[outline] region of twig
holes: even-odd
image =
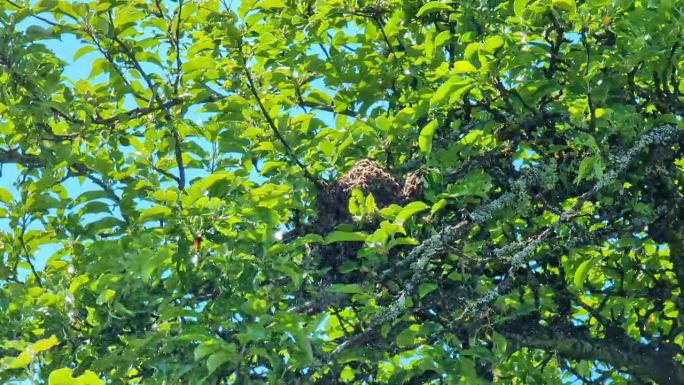
[[[277,139],[280,141],[284,148],[286,153],[291,159],[303,172],[306,178],[317,186],[321,187],[321,182],[311,174],[303,163],[299,160],[290,146],[280,132],[261,99],[254,83],[253,79],[242,50],[242,41],[239,42],[239,47],[242,63],[242,67],[247,78],[247,82],[251,92],[256,100],[260,110]]]
[[[61,27],[63,28],[67,26],[65,26],[60,24],[40,16],[34,14],[30,15],[30,16],[44,22],[49,25],[57,27]],[[10,0],[5,0],[7,3],[15,7],[20,9],[24,9],[25,8],[21,6]]]
[[[179,171],[179,175],[177,179],[178,185],[180,190],[184,190],[185,185],[186,181],[185,169],[182,158],[181,139],[180,135],[177,130],[173,130],[174,138],[174,151],[177,164]]]
[[[182,63],[180,57],[180,28],[182,20],[181,18],[184,1],[180,0],[178,7],[178,20],[176,25],[174,42],[176,58],[176,68],[177,72],[176,77],[174,84],[174,94],[178,94],[178,88],[182,78],[182,74],[181,69]]]

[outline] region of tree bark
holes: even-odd
[[[598,338],[591,336],[587,330],[567,324],[553,324],[546,326],[540,325],[538,321],[529,319],[520,319],[501,326],[498,331],[506,337],[509,343],[509,349],[514,351],[524,347],[554,352],[563,358],[577,360],[600,361],[636,376],[641,376],[651,379],[661,385],[671,385],[684,384],[684,366],[674,361],[675,352],[655,349],[651,346],[635,341],[625,334],[613,335],[609,338]]]

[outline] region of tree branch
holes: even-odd
[[[176,58],[176,78],[174,82],[174,94],[178,94],[178,89],[182,78],[182,74],[181,70],[182,64],[180,56],[180,44],[181,32],[180,28],[182,20],[181,18],[183,6],[184,4],[183,0],[180,0],[178,7],[178,18],[175,31],[174,38],[170,40],[174,41],[174,45]]]
[[[290,146],[280,132],[261,99],[254,83],[253,79],[242,50],[242,42],[240,42],[239,47],[242,64],[243,69],[247,78],[248,87],[256,100],[260,110],[267,122],[273,133],[283,146],[287,155],[303,172],[306,178],[317,186],[321,185],[320,181],[311,174],[303,163],[299,160]]]
[[[505,336],[509,343],[509,349],[516,351],[523,347],[555,352],[563,358],[577,360],[597,360],[608,364],[616,368],[625,370],[631,374],[639,376],[646,376],[661,385],[672,385],[684,383],[684,366],[675,362],[669,353],[654,349],[648,345],[638,343],[624,334],[613,336],[609,339],[599,339],[591,336],[588,330],[566,324],[552,324],[548,326],[539,325],[538,321],[522,318],[501,326],[496,329]]]
[[[325,105],[325,104],[303,100],[298,103],[302,106],[333,113],[337,113],[351,117],[358,118],[360,114],[353,110],[348,108],[340,111],[336,110],[334,106]]]
[[[96,124],[109,125],[128,119],[132,119],[146,115],[150,113],[158,112],[175,106],[180,105],[189,100],[188,98],[178,97],[165,101],[159,105],[141,108],[135,108],[118,114],[112,117],[104,119],[95,118],[92,122]],[[214,94],[193,103],[200,104],[214,102],[221,100],[226,96]]]

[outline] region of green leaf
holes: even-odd
[[[34,10],[38,12],[47,11],[45,10],[50,10],[57,6],[58,2],[57,0],[39,0],[36,4]]]
[[[2,187],[0,187],[0,202],[6,203],[10,203],[11,202],[13,198],[11,193],[6,189]]]
[[[416,17],[420,17],[434,13],[445,11],[451,11],[454,9],[449,5],[440,1],[432,1],[423,5],[419,10],[416,15]]]
[[[346,365],[343,369],[340,374],[340,379],[344,382],[349,382],[353,381],[355,377],[355,373],[352,368],[348,365]]]
[[[113,299],[114,299],[116,295],[116,291],[111,289],[105,289],[100,295],[97,300],[98,305],[99,304],[104,304],[111,303]]]
[[[14,369],[23,368],[27,366],[28,366],[31,361],[31,359],[30,355],[26,352],[22,352],[15,358],[11,361],[8,367],[10,369]]]
[[[477,72],[477,68],[471,63],[468,61],[463,60],[461,61],[457,61],[455,62],[453,67],[452,72],[456,74],[464,73]]]
[[[55,37],[55,35],[50,29],[35,25],[31,25],[26,29],[25,34],[31,38],[37,40],[50,39]]]
[[[326,290],[333,293],[354,294],[361,294],[366,292],[363,287],[358,284],[333,284]]]
[[[315,90],[311,90],[307,96],[315,101],[323,105],[331,105],[334,103],[334,99],[331,96],[324,92],[320,90],[314,89]]]
[[[75,380],[72,376],[72,369],[66,368],[61,368],[51,372],[48,378],[48,385],[75,385]]]
[[[304,236],[298,238],[292,243],[295,245],[299,245],[313,243],[323,243],[324,241],[323,237],[322,237],[318,234],[311,233]]]
[[[578,144],[579,145],[588,147],[594,151],[597,154],[600,150],[595,139],[594,138],[591,134],[582,132],[579,132],[573,142]]]
[[[105,385],[105,382],[98,377],[97,374],[92,371],[88,370],[86,370],[82,375],[76,378],[76,380],[75,384],[78,385]]]
[[[268,10],[273,9],[285,8],[286,4],[281,0],[263,0],[258,2],[258,6],[259,8]]]
[[[502,356],[506,353],[507,347],[507,341],[505,337],[499,333],[495,332],[494,332],[492,336],[493,346],[494,344],[493,349],[496,355],[497,356],[501,357]]]
[[[447,201],[444,199],[440,199],[432,206],[431,210],[431,214],[433,215],[439,211],[441,209],[447,204]]]
[[[416,201],[410,203],[403,208],[397,215],[394,221],[394,225],[403,225],[405,222],[407,220],[417,213],[425,210],[430,207],[425,203],[421,201]]]
[[[420,244],[420,243],[417,239],[409,237],[398,237],[400,238],[395,238],[388,242],[386,246],[387,250],[391,250],[394,247],[402,245],[409,245],[414,246]]]
[[[203,358],[217,351],[219,347],[219,342],[215,340],[208,340],[203,342],[195,348],[194,353],[194,358],[196,362]]]
[[[348,206],[349,213],[353,216],[360,216],[363,214],[361,205],[364,201],[363,192],[358,188],[353,188],[349,199]]]
[[[52,335],[50,338],[44,339],[39,340],[34,343],[33,342],[32,349],[31,349],[33,353],[40,353],[40,352],[48,350],[57,344],[58,344],[58,340],[56,336]]]
[[[418,142],[419,148],[426,156],[428,159],[431,152],[433,136],[439,124],[438,120],[432,120],[423,127],[420,132]]]
[[[459,282],[463,280],[463,275],[456,271],[455,271],[451,273],[446,277],[449,279],[456,282]]]
[[[514,14],[517,16],[522,18],[523,15],[525,10],[528,0],[513,0],[514,6]]]
[[[86,45],[78,49],[74,54],[72,60],[75,61],[79,59],[81,57],[86,54],[97,50],[94,46]]]
[[[155,206],[142,211],[139,217],[139,221],[143,222],[151,220],[156,220],[163,219],[169,216],[172,212],[171,208],[163,206]]]
[[[403,348],[409,347],[414,345],[416,336],[418,331],[417,325],[412,325],[403,330],[397,335],[396,339],[398,347]]]
[[[377,207],[376,206],[375,198],[374,198],[373,194],[369,194],[365,199],[365,210],[366,214],[371,214],[375,212]]]
[[[229,363],[233,362],[235,358],[235,351],[221,351],[210,355],[207,360],[206,365],[210,376],[218,369],[222,366]],[[234,347],[234,345],[230,345]]]
[[[313,354],[313,350],[311,344],[311,342],[305,332],[305,331],[300,328],[292,333],[296,340],[298,349],[293,352],[293,357],[297,361],[294,363],[296,367],[301,368],[305,368],[310,366],[314,359]]]
[[[552,0],[552,5],[557,8],[574,14],[575,13],[577,12],[577,8],[575,0]]]
[[[457,77],[452,77],[438,88],[435,92],[430,101],[430,105],[433,107],[439,107],[447,102],[452,103],[457,100],[461,99],[464,94],[473,87],[473,82],[469,79],[460,79]]]
[[[583,159],[579,167],[578,174],[575,180],[575,183],[578,184],[583,180],[588,180],[600,178],[603,174],[605,167],[602,160],[600,156],[590,156]]]
[[[574,283],[576,288],[581,291],[583,290],[584,283],[587,275],[593,266],[598,262],[599,258],[591,258],[586,260],[580,264],[575,272],[574,277]]]
[[[368,236],[368,234],[364,232],[359,232],[337,231],[333,231],[326,236],[324,240],[324,244],[329,244],[339,242],[361,242],[365,241]]]
[[[498,48],[502,47],[504,43],[504,39],[502,37],[498,36],[491,36],[485,40],[481,47],[481,50],[486,52],[489,53],[494,53]]]
[[[418,290],[419,298],[423,298],[424,297],[428,294],[436,289],[437,289],[437,285],[433,283],[424,283],[419,286]]]

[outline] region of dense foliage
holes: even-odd
[[[0,382],[27,384],[684,384],[684,153],[683,11],[680,0],[474,0],[452,1],[393,0],[202,0],[3,1],[0,13],[0,285]],[[79,41],[72,63],[58,58],[59,39]],[[76,77],[64,70],[75,63],[88,63],[88,70]]]

